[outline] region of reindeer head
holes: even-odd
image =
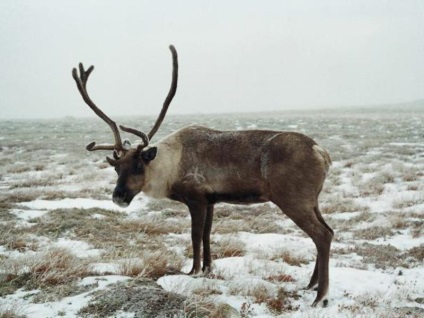
[[[150,141],[159,128],[166,114],[168,108],[176,92],[178,76],[178,65],[177,52],[172,44],[169,48],[172,54],[173,64],[172,82],[171,86],[160,113],[151,131],[147,134],[132,128],[125,127],[121,125],[119,126],[122,131],[139,136],[142,141],[136,147],[132,148],[129,142],[125,140],[123,144],[117,124],[112,120],[96,106],[87,93],[86,86],[89,75],[93,71],[94,66],[89,67],[85,72],[82,62],[79,65],[79,76],[76,68],[72,69],[72,74],[81,95],[86,104],[103,120],[109,125],[113,133],[115,140],[115,145],[97,145],[93,142],[86,146],[87,151],[104,150],[108,150],[113,151],[113,159],[109,157],[106,158],[109,164],[114,167],[118,175],[117,183],[113,195],[113,201],[118,205],[124,207],[128,206],[136,195],[143,190],[145,173],[148,168],[150,162],[155,159],[157,152],[157,147],[148,147]]]

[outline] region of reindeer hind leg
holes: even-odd
[[[331,242],[333,235],[331,228],[323,222],[322,216],[317,214],[316,205],[311,204],[311,205],[294,202],[285,202],[278,200],[273,200],[276,205],[279,206],[286,215],[295,222],[295,224],[311,237],[317,249],[317,258],[313,274],[308,288],[314,288],[318,282],[317,296],[312,306],[316,306],[321,303],[325,306],[328,302],[326,298],[329,287],[329,259]]]

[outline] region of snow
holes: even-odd
[[[410,234],[410,230],[405,230],[400,233],[400,234],[387,238],[378,238],[372,242],[374,244],[387,245],[391,245],[401,250],[407,250],[424,244],[424,236],[418,237],[414,237]]]
[[[326,216],[332,219],[343,220],[348,220],[355,217],[360,215],[363,212],[345,212],[341,213],[334,213],[330,215],[328,215]]]
[[[100,275],[109,274],[118,274],[121,272],[121,268],[119,264],[105,263],[93,263],[89,265],[89,270],[94,273],[96,273]]]
[[[263,253],[267,253],[272,252],[281,251],[285,249],[295,252],[297,256],[301,254],[306,255],[310,254],[313,246],[314,246],[312,240],[309,238],[289,235],[287,234],[280,234],[270,233],[258,234],[243,232],[239,232],[238,238],[245,243],[248,250],[252,252],[259,251]]]
[[[191,276],[185,275],[174,275],[172,276],[164,276],[158,279],[157,282],[164,290],[180,294],[187,296],[190,296],[194,290],[202,287],[207,279],[202,277],[196,278]]]
[[[58,238],[58,240],[57,241],[52,243],[51,246],[61,248],[66,248],[70,250],[75,256],[82,258],[92,257],[96,256],[100,256],[102,251],[98,249],[94,249],[91,245],[83,241],[74,240],[63,238]]]
[[[135,200],[126,208],[121,208],[114,204],[112,200],[98,200],[82,198],[72,199],[65,199],[54,201],[38,199],[33,201],[18,203],[20,205],[29,209],[40,210],[74,209],[87,209],[98,208],[108,210],[130,213],[134,213],[144,209],[146,204],[146,200]]]
[[[86,277],[79,283],[84,286],[97,284],[97,287],[90,291],[80,294],[74,296],[66,297],[56,302],[35,303],[31,303],[28,299],[27,295],[33,295],[34,291],[27,292],[23,291],[19,291],[12,295],[6,296],[3,300],[3,304],[10,304],[14,305],[18,304],[21,309],[21,312],[31,318],[55,318],[59,317],[74,318],[79,317],[78,311],[89,303],[92,293],[107,288],[108,285],[128,280],[130,278],[123,276],[101,276],[97,277]]]
[[[36,218],[40,217],[46,214],[49,211],[44,210],[40,210],[32,209],[28,210],[16,209],[12,209],[10,213],[14,214],[15,215],[20,219],[26,221]]]

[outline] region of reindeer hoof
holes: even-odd
[[[202,270],[197,270],[193,269],[188,273],[186,274],[193,277],[198,277],[203,275],[203,274]]]
[[[321,302],[322,304],[322,305],[325,309],[328,305],[328,299],[323,299],[325,300],[315,300],[312,305],[312,307],[317,307]]]
[[[211,267],[210,266],[206,266],[202,268],[202,271],[204,275],[207,275],[211,273],[212,271]]]

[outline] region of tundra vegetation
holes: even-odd
[[[315,292],[301,290],[307,285],[315,263],[315,248],[311,240],[273,204],[238,205],[220,204],[216,206],[211,237],[212,272],[204,277],[191,277],[184,274],[190,270],[192,256],[189,213],[184,205],[167,200],[153,200],[139,194],[128,208],[119,208],[110,201],[117,176],[101,154],[88,153],[83,146],[93,140],[106,141],[110,139],[110,129],[96,119],[76,119],[17,121],[0,121],[0,130],[0,317],[153,317],[157,315],[181,317],[254,317],[259,315],[271,317],[418,317],[424,315],[424,254],[423,224],[424,205],[424,112],[418,108],[412,112],[381,108],[377,109],[318,112],[192,116],[167,116],[155,138],[160,138],[188,124],[194,123],[221,130],[260,129],[296,131],[311,136],[332,154],[333,163],[320,197],[321,209],[325,220],[335,231],[330,262],[330,300],[328,308],[311,308]],[[119,122],[135,127],[151,127],[152,117],[119,118]]]

